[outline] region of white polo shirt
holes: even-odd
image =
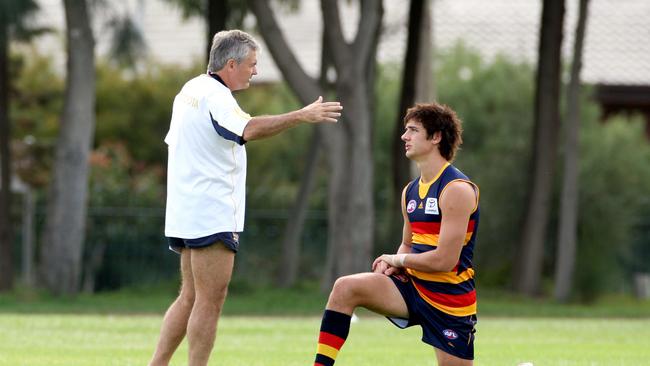
[[[251,117],[241,110],[229,89],[210,75],[203,74],[187,82],[175,98],[170,128],[165,140],[168,146],[167,196],[165,228],[165,236],[187,239],[194,239],[222,232],[242,232],[244,226],[246,164],[246,154],[243,137],[243,131]]]

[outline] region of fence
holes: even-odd
[[[88,292],[115,289],[127,286],[145,286],[178,281],[178,256],[168,249],[164,235],[164,209],[160,207],[89,207],[84,259],[83,289]],[[241,248],[236,258],[233,282],[244,284],[272,283],[280,268],[283,235],[287,221],[292,216],[288,210],[248,209],[245,232],[240,236]],[[302,235],[299,280],[316,280],[321,278],[327,243],[327,217],[324,211],[311,211],[308,215]],[[33,229],[22,231],[29,222],[18,207],[23,200],[16,196],[14,210],[14,222],[20,225],[16,227],[15,247],[17,270],[25,279],[26,272],[34,270],[39,245],[34,245],[27,255],[32,260],[26,260],[25,241],[27,232],[35,238],[42,233],[45,216],[45,206],[39,205],[33,212]],[[621,258],[621,265],[625,270],[629,283],[623,287],[634,292],[634,279],[638,273],[650,273],[650,217],[639,218],[634,228],[635,233],[632,253]],[[479,242],[480,248],[490,248],[490,243]],[[379,219],[377,226],[378,230],[385,226],[380,223],[386,220]],[[481,272],[486,276],[488,268],[482,267]],[[477,263],[481,266],[479,249]]]
[[[169,250],[164,235],[164,208],[136,207],[88,207],[87,230],[84,254],[83,289],[90,292],[114,289],[126,286],[150,285],[177,279],[179,271],[178,256]],[[272,281],[279,270],[283,236],[286,223],[291,216],[288,210],[253,210],[247,210],[246,229],[240,238],[241,246],[236,258],[233,281],[263,283]],[[300,279],[318,278],[321,271],[327,243],[327,221],[325,212],[312,211],[307,216],[301,242]],[[32,278],[39,245],[32,244],[30,250],[25,250],[29,235],[36,239],[42,233],[45,219],[45,206],[38,206],[33,212],[33,228],[25,228],[25,224],[29,225],[29,217],[14,211],[21,230],[16,230],[15,246],[16,262],[20,264],[18,269],[24,278],[28,274]]]

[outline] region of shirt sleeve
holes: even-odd
[[[246,142],[243,137],[243,132],[251,116],[243,111],[239,106],[234,98],[230,95],[215,95],[207,99],[207,105],[213,126],[218,134],[223,138],[242,145]]]

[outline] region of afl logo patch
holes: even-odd
[[[410,200],[407,205],[407,213],[411,213],[415,211],[416,205],[417,204],[415,200]]]
[[[425,214],[432,214],[439,215],[438,202],[437,198],[427,198],[425,208]]]
[[[456,332],[450,329],[444,329],[442,333],[447,339],[454,340],[458,338],[458,336]]]

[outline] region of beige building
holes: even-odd
[[[650,0],[591,0],[585,45],[582,78],[585,82],[598,85],[596,95],[606,115],[622,109],[642,110],[646,115],[650,124],[650,14]],[[437,50],[449,47],[461,40],[489,59],[500,53],[516,60],[534,64],[536,60],[542,0],[432,0],[431,18],[433,22],[432,39]],[[106,22],[111,15],[128,13],[142,31],[147,47],[147,59],[165,63],[188,65],[204,58],[205,36],[205,23],[198,18],[183,19],[179,9],[162,0],[122,0],[108,2],[106,7],[94,10],[94,24],[98,55],[106,57],[110,42],[110,34]],[[285,35],[302,65],[309,74],[316,75],[320,65],[320,34],[322,25],[319,0],[301,0],[297,11],[273,2],[277,17]],[[402,61],[406,39],[408,1],[384,0],[385,11],[378,55],[379,62]],[[63,70],[64,35],[62,31],[64,24],[62,0],[38,0],[41,8],[36,20],[37,24],[58,29],[56,33],[41,37],[35,43],[39,51],[52,55],[59,69]],[[566,62],[571,60],[575,25],[577,20],[578,0],[567,0],[563,53]],[[354,28],[359,15],[358,5],[353,2],[339,0],[344,33],[350,40],[355,32]],[[282,78],[269,53],[263,51],[259,58],[259,74],[253,82],[273,82]],[[254,29],[256,19],[251,14],[244,21],[244,29]]]
[[[436,47],[448,47],[461,39],[487,57],[492,57],[498,53],[504,53],[515,59],[534,63],[536,59],[538,31],[541,8],[541,0],[432,0],[433,37]],[[583,79],[590,83],[639,85],[650,85],[650,0],[592,0],[584,53]],[[108,2],[107,7],[95,11],[94,21],[98,55],[106,55],[110,39],[105,22],[109,14],[129,13],[144,34],[149,57],[161,62],[185,65],[203,57],[205,38],[205,26],[200,18],[183,19],[179,9],[162,0],[122,0]],[[305,69],[312,74],[316,73],[320,60],[320,35],[321,29],[320,6],[318,0],[302,0],[297,12],[276,5],[276,15],[285,34]],[[378,55],[380,61],[401,61],[405,45],[408,1],[384,0],[385,8],[384,23]],[[41,10],[36,20],[38,24],[59,29],[58,33],[42,37],[37,41],[38,49],[61,58],[64,36],[61,30],[64,25],[62,0],[38,0]],[[577,0],[567,0],[564,51],[565,57],[570,58],[577,15]],[[341,16],[347,36],[352,37],[355,22],[359,15],[357,6],[349,6],[347,1],[341,1]],[[270,54],[266,51],[261,58],[259,81],[279,80],[280,76],[272,61]],[[245,21],[245,28],[253,29],[256,20],[250,15]]]

